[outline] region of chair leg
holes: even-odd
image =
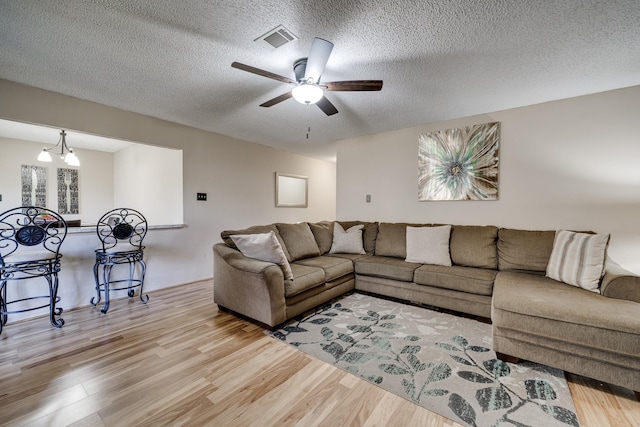
[[[140,301],[144,304],[148,303],[149,298],[148,294],[143,297],[143,288],[144,280],[146,272],[146,264],[142,258],[139,262],[141,266],[141,270],[140,287],[139,295]]]
[[[7,315],[6,292],[6,280],[3,280],[0,284],[0,335],[3,328],[7,321]]]
[[[114,265],[125,264],[121,260],[117,260],[113,263],[109,262],[105,264],[97,262],[94,265],[94,277],[96,284],[96,291],[97,297],[92,297],[90,303],[95,306],[101,301],[101,293],[104,292],[104,303],[101,308],[102,313],[106,313],[110,306],[110,300],[109,296],[111,280],[111,271]],[[139,299],[145,305],[149,299],[149,295],[143,295],[143,287],[146,270],[146,264],[142,259],[135,261],[129,258],[124,261],[129,261],[129,275],[128,279],[120,280],[116,280],[117,283],[123,282],[128,282],[127,288],[115,287],[114,290],[121,290],[126,289],[129,297],[135,296],[135,288],[139,282],[140,290]],[[141,272],[139,281],[136,278],[136,270],[138,261],[140,265]]]
[[[97,260],[94,265],[93,269],[95,284],[95,288],[97,296],[97,299],[96,297],[92,297],[90,301],[90,303],[94,306],[96,306],[101,300],[100,282],[99,279],[99,270],[100,264]]]
[[[108,264],[104,266],[103,273],[104,292],[105,296],[105,302],[101,308],[101,312],[106,314],[109,308],[110,303],[109,294],[109,289],[111,270],[114,265]]]
[[[135,262],[130,261],[128,265],[129,265],[129,278],[128,283],[127,294],[129,297],[133,297],[135,293],[135,291],[133,285],[134,278],[135,272]]]
[[[55,316],[59,316],[63,310],[62,308],[56,308],[57,299],[58,281],[58,277],[57,272],[51,272],[45,276],[49,286],[50,300],[50,321],[52,325],[57,328],[61,328],[64,324],[64,320],[61,318],[56,319]]]

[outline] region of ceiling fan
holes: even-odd
[[[331,91],[381,91],[383,80],[364,80],[325,82],[319,82],[333,48],[334,44],[316,36],[312,43],[308,58],[300,58],[292,64],[295,76],[295,80],[257,68],[234,61],[231,66],[235,68],[295,86],[292,90],[263,103],[260,107],[270,107],[288,99],[292,97],[302,104],[316,104],[328,117],[339,112],[336,108],[324,95],[324,90]]]

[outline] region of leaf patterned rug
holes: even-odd
[[[512,364],[499,361],[492,350],[491,325],[465,318],[357,293],[351,293],[266,333],[306,353],[360,377],[423,407],[464,425],[485,427],[492,426],[579,426],[572,399],[563,371],[528,362]]]

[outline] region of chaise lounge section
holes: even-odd
[[[613,296],[625,288],[639,288],[638,284],[631,284],[626,275],[617,275],[610,270],[604,278],[601,295],[541,276],[526,273],[504,272],[498,275],[494,284],[492,319],[493,331],[493,348],[496,353],[544,364],[634,390],[636,394],[640,389],[640,299],[632,300],[620,299]]]

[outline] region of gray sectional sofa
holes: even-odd
[[[361,229],[362,245],[361,253],[335,251],[334,222],[275,224],[226,231],[221,234],[224,243],[214,244],[214,299],[220,308],[235,312],[270,326],[274,326],[347,292],[357,290],[492,319],[493,347],[500,357],[525,359],[640,391],[640,277],[611,264],[607,265],[597,293],[544,277],[554,244],[555,231],[534,231],[500,228],[493,226],[451,226],[449,244],[450,266],[407,261],[407,230],[434,225],[374,222],[338,222],[345,231],[355,226]],[[290,272],[277,263],[246,257],[237,247],[238,236],[254,235],[272,233],[287,260]]]

